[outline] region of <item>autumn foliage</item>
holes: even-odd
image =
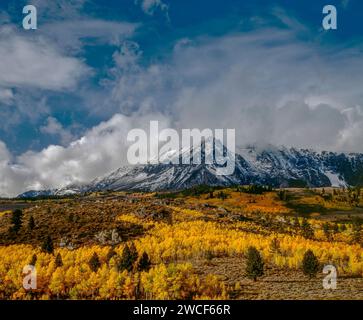
[[[323,221],[315,217],[303,218],[283,204],[288,195],[284,192],[280,194],[269,190],[256,193],[225,189],[221,198],[216,192],[211,198],[210,192],[201,195],[165,200],[147,194],[123,196],[120,200],[105,200],[104,206],[111,210],[110,202],[115,201],[115,210],[111,211],[113,219],[110,224],[114,228],[100,234],[99,224],[95,227],[93,236],[84,231],[91,232],[92,221],[88,221],[88,229],[82,229],[74,247],[53,233],[54,238],[44,232],[42,228],[47,214],[52,215],[45,210],[39,215],[35,209],[13,216],[8,213],[0,218],[0,230],[7,232],[8,228],[16,226],[21,240],[27,237],[20,234],[23,229],[36,239],[42,239],[37,243],[13,243],[15,238],[9,238],[10,244],[0,246],[0,299],[228,299],[235,290],[241,290],[239,283],[227,283],[220,274],[208,273],[202,276],[195,266],[201,264],[211,267],[220,259],[236,259],[244,268],[239,275],[240,279],[247,277],[259,283],[264,277],[268,268],[291,271],[313,277],[319,272],[323,264],[334,264],[342,276],[362,278],[363,274],[363,249],[358,241],[361,235],[361,226],[341,222]],[[23,266],[33,264],[37,271],[37,289],[30,292],[22,288]],[[63,217],[62,223],[73,225],[77,219],[77,210],[81,208],[84,222],[87,216],[83,212],[93,209],[76,202],[65,207],[75,214],[70,221]],[[22,226],[23,216],[25,221],[35,220],[34,224]],[[105,228],[108,224],[105,216],[101,224]],[[103,202],[99,203],[96,211],[98,214]],[[46,201],[45,206],[50,207]]]

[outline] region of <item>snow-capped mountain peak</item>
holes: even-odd
[[[278,187],[301,187],[354,186],[363,184],[363,154],[348,154],[329,152],[316,152],[311,150],[280,147],[282,148],[270,147],[261,149],[254,146],[249,146],[237,149],[236,153],[232,153],[219,140],[214,140],[213,144],[203,142],[200,146],[181,149],[179,153],[175,150],[168,150],[160,155],[159,163],[154,163],[132,166],[124,166],[102,177],[97,178],[88,184],[80,186],[74,185],[61,189],[42,191],[30,191],[24,195],[78,193],[101,190],[143,190],[147,191],[164,190],[178,190],[202,184],[227,186],[239,184],[263,184]],[[212,144],[214,153],[223,151],[224,157],[235,160],[235,169],[232,175],[217,175],[219,165],[215,163],[206,163],[205,156],[210,150]],[[177,156],[179,161],[184,157],[190,157],[190,164],[185,164],[181,161],[173,163]],[[196,156],[201,159],[201,163],[194,164],[192,160]]]

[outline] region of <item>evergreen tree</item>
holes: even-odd
[[[139,259],[138,260],[136,266],[137,271],[148,271],[151,265],[151,262],[147,253],[145,252],[143,252],[143,253]]]
[[[262,258],[259,252],[256,248],[251,246],[248,250],[247,253],[246,274],[247,276],[255,281],[256,281],[258,277],[262,276],[264,273],[264,263]]]
[[[135,258],[135,254],[131,251],[129,246],[126,244],[123,250],[122,254],[118,263],[118,270],[121,271],[125,270],[130,271],[132,271],[133,267],[133,265],[135,262],[137,258],[137,255]]]
[[[308,239],[312,239],[314,236],[314,232],[311,226],[306,218],[304,218],[301,226],[302,230],[302,234],[304,238]]]
[[[73,212],[71,212],[68,216],[67,220],[68,220],[69,223],[71,223],[75,222],[75,217]]]
[[[302,264],[303,272],[305,275],[309,276],[310,279],[314,277],[315,277],[318,272],[320,267],[319,262],[317,258],[311,250],[307,250],[304,255]]]
[[[333,226],[332,231],[333,229],[333,233],[335,233],[335,234],[339,232],[339,227],[337,223],[334,223]]]
[[[35,226],[35,222],[33,217],[32,215],[29,219],[28,223],[28,227],[29,231],[32,231],[33,230]]]
[[[109,263],[112,258],[117,255],[117,254],[114,249],[115,248],[111,247],[108,252],[106,258],[107,263]]]
[[[298,229],[299,227],[300,229],[300,224],[299,220],[297,216],[295,216],[293,220],[293,226]]]
[[[42,250],[47,253],[52,254],[53,254],[54,250],[54,246],[53,243],[52,238],[48,235],[44,241],[42,245]]]
[[[22,221],[23,215],[22,210],[18,209],[17,209],[13,211],[12,214],[11,220],[12,226],[11,230],[15,232],[16,234],[19,231],[22,225]]]
[[[287,197],[287,195],[286,190],[280,190],[278,193],[279,200],[284,201],[286,201]]]
[[[342,223],[339,228],[339,231],[342,232],[343,232],[347,230],[346,224],[344,223]]]
[[[228,197],[226,193],[222,191],[220,191],[217,196],[218,196],[218,198],[222,199],[223,202]]]
[[[135,245],[133,241],[130,246],[131,259],[133,262],[133,263],[137,261],[138,257],[138,253]]]
[[[323,224],[323,230],[324,234],[328,241],[332,240],[331,239],[330,229],[329,222],[328,224],[327,222]]]
[[[96,271],[100,268],[101,264],[98,256],[96,252],[94,252],[88,263],[88,264],[90,268],[93,272],[98,272]]]
[[[35,266],[37,259],[37,255],[35,254],[34,253],[29,263],[29,265]]]
[[[352,226],[353,234],[353,243],[361,244],[361,227],[362,221],[359,219],[354,217]]]
[[[212,251],[211,250],[207,250],[205,253],[205,257],[208,262],[211,262],[214,257],[214,255]]]
[[[56,257],[55,262],[56,267],[62,267],[63,265],[63,263],[62,258],[60,253],[58,253]]]

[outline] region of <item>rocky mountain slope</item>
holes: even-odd
[[[35,191],[28,191],[19,197],[32,197],[40,195],[62,195],[104,190],[143,190],[147,191],[168,190],[179,190],[202,184],[214,186],[227,186],[239,184],[264,184],[276,187],[303,187],[354,186],[363,184],[363,154],[348,154],[329,152],[316,152],[311,150],[269,146],[263,149],[253,146],[237,149],[234,155],[235,159],[235,169],[232,175],[224,176],[216,175],[218,164],[205,164],[205,147],[203,145],[194,150],[182,150],[179,156],[177,152],[169,152],[159,158],[163,163],[121,167],[108,175],[100,177],[85,185],[71,185],[59,189]],[[172,164],[173,157],[182,157],[191,151],[191,157],[200,156],[202,160],[202,164]],[[224,153],[229,159],[233,158],[233,154],[217,141],[214,148],[223,148]]]

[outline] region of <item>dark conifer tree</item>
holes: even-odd
[[[11,220],[12,226],[11,230],[15,232],[16,234],[19,231],[22,225],[22,221],[23,215],[22,210],[18,209],[17,209],[13,211],[12,214]]]
[[[302,234],[304,238],[308,239],[312,239],[314,236],[314,232],[310,224],[306,218],[304,218],[302,224],[301,223]]]
[[[42,250],[47,253],[52,254],[53,254],[54,250],[54,246],[53,243],[52,238],[48,235],[44,241],[42,245]]]
[[[60,253],[58,253],[56,257],[55,262],[56,267],[62,267],[63,265],[63,263],[62,258]]]
[[[37,255],[35,254],[34,253],[29,263],[30,265],[35,266],[37,259]]]
[[[132,263],[136,262],[138,258],[138,252],[134,243],[133,241],[130,246],[130,250]]]
[[[121,256],[118,263],[118,270],[121,271],[126,270],[130,272],[133,268],[133,266],[137,258],[137,255],[135,259],[135,253],[131,251],[129,246],[126,244],[124,248]]]
[[[117,255],[117,254],[114,249],[115,248],[111,247],[108,252],[106,258],[107,263],[109,263],[112,258]]]
[[[98,272],[96,271],[100,268],[101,264],[98,256],[96,252],[94,252],[88,263],[90,268],[93,272]]]
[[[145,271],[149,270],[150,266],[151,266],[151,262],[147,253],[145,252],[143,252],[143,253],[138,260],[137,263],[136,267],[137,271]]]
[[[32,231],[33,230],[35,226],[35,222],[33,217],[32,215],[29,219],[28,223],[28,227],[29,231]]]
[[[264,273],[264,263],[262,258],[258,250],[254,247],[249,247],[247,254],[246,273],[247,276],[255,281],[256,281],[258,277],[262,276]]]
[[[310,279],[316,276],[319,270],[320,266],[319,262],[317,258],[311,250],[307,250],[304,255],[302,264],[303,272],[305,275],[309,276]]]

